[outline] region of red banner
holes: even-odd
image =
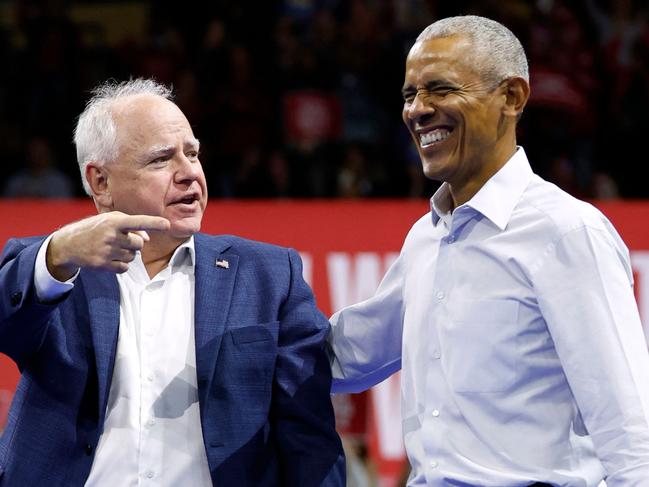
[[[210,201],[202,231],[214,234],[232,234],[295,248],[302,254],[305,279],[312,285],[320,308],[327,315],[344,306],[371,296],[388,266],[394,260],[411,225],[429,209],[426,200],[406,201],[402,200],[360,201]],[[339,428],[343,434],[368,440],[368,447],[382,485],[392,487],[400,473],[404,455],[399,417],[399,384],[397,375],[374,389],[369,396],[335,398]],[[0,202],[3,225],[0,229],[0,245],[10,237],[47,234],[67,223],[96,213],[93,204],[88,200],[62,202],[5,200]],[[614,224],[630,249],[636,278],[636,293],[645,324],[649,318],[649,284],[649,256],[649,202],[632,202],[595,203]],[[10,360],[0,355],[0,428],[4,422],[7,408],[19,375]]]

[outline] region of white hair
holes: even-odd
[[[92,95],[85,108],[79,117],[74,133],[74,139],[83,187],[87,195],[92,195],[90,188],[85,176],[86,167],[90,161],[100,165],[112,162],[119,156],[116,127],[113,118],[113,108],[116,101],[128,97],[139,95],[150,95],[159,96],[168,100],[174,99],[172,89],[152,79],[137,78],[121,82],[110,80],[98,86],[91,91]]]
[[[478,16],[468,15],[441,19],[426,27],[417,38],[416,42],[458,35],[468,38],[472,43],[470,58],[465,61],[476,68],[486,82],[494,86],[506,79],[513,77],[521,77],[529,83],[529,72],[526,54],[518,38],[505,26],[493,20]]]

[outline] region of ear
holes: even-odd
[[[522,114],[530,95],[530,90],[529,83],[524,79],[520,77],[514,77],[507,80],[504,85],[505,89],[506,100],[503,109],[503,114],[507,116],[514,117],[517,121]]]
[[[110,192],[109,179],[109,175],[104,165],[100,165],[94,162],[89,162],[86,167],[85,172],[85,177],[91,190],[91,194],[99,212],[107,211],[111,211],[113,207],[113,200]]]

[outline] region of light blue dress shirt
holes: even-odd
[[[649,357],[633,292],[633,279],[627,249],[609,221],[595,207],[576,199],[534,174],[522,148],[466,203],[453,210],[448,185],[442,185],[431,201],[432,211],[413,226],[396,261],[371,299],[339,311],[332,318],[334,392],[365,390],[401,368],[402,422],[405,446],[412,470],[408,486],[524,486],[535,481],[574,487],[596,487],[604,477],[609,487],[649,487]]]

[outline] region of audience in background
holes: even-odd
[[[400,90],[405,56],[420,28],[438,17],[468,13],[490,16],[507,24],[522,40],[530,55],[533,96],[521,123],[519,139],[533,156],[537,172],[581,197],[648,197],[649,190],[630,163],[634,153],[644,153],[640,144],[649,120],[649,6],[638,0],[551,0],[492,2],[460,0],[451,4],[434,0],[405,2],[365,0],[280,0],[251,4],[221,0],[188,10],[178,9],[172,1],[136,4],[145,9],[140,34],[115,35],[105,23],[90,20],[79,13],[98,5],[93,2],[19,0],[8,9],[13,20],[0,26],[0,50],[6,69],[0,83],[0,149],[9,163],[9,175],[29,171],[20,155],[37,135],[49,140],[55,169],[76,180],[73,148],[68,135],[88,89],[106,77],[152,76],[175,85],[180,107],[191,116],[204,149],[203,158],[213,197],[425,197],[435,189],[414,170],[411,143],[398,123],[401,104]],[[75,195],[82,195],[80,184],[76,183]],[[124,9],[132,2],[119,2]]]
[[[13,20],[0,27],[0,52],[8,68],[0,83],[0,148],[18,181],[29,171],[20,155],[36,136],[49,140],[54,167],[76,180],[73,149],[68,136],[87,90],[106,77],[152,76],[175,85],[180,108],[190,114],[204,149],[205,170],[217,186],[209,189],[214,197],[425,197],[435,189],[413,169],[411,144],[399,125],[401,74],[406,53],[420,28],[439,17],[465,13],[488,15],[507,24],[523,40],[530,55],[533,96],[520,125],[519,139],[534,156],[535,171],[581,197],[648,197],[649,191],[641,178],[633,177],[631,155],[639,151],[644,129],[649,123],[649,47],[648,6],[637,0],[551,0],[492,2],[464,0],[450,4],[433,0],[408,2],[360,0],[295,1],[281,0],[254,5],[221,0],[184,12],[168,0],[146,7],[141,36],[109,34],[107,25],[80,17],[78,8],[92,9],[94,2],[21,0],[12,5]],[[65,183],[57,183],[57,195],[68,195]],[[81,195],[81,185],[76,183],[74,194]]]

